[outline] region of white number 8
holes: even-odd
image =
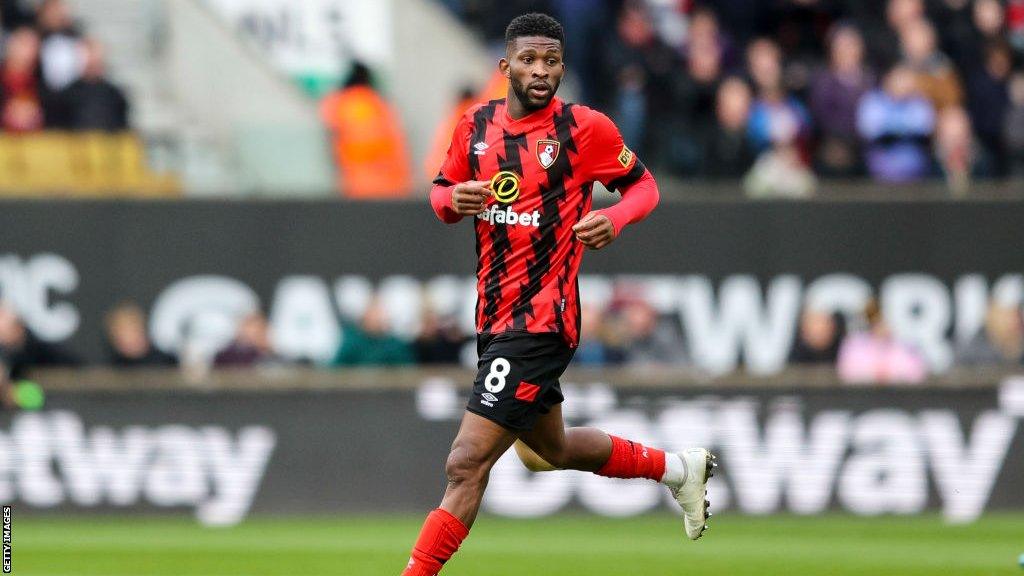
[[[507,359],[499,357],[492,361],[489,372],[486,377],[484,382],[484,386],[488,392],[497,393],[503,390],[506,385],[506,378],[512,369]]]

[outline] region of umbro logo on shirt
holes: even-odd
[[[479,142],[473,145],[474,150],[474,154],[482,156],[484,155],[489,147],[489,145],[484,142]]]

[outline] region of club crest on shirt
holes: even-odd
[[[554,163],[560,152],[560,142],[548,139],[537,140],[536,150],[538,162],[545,169],[550,168]]]

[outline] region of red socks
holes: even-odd
[[[428,515],[412,552],[410,560],[401,576],[437,576],[444,564],[458,549],[470,530],[457,518],[439,507]],[[646,478],[660,482],[665,473],[665,452],[658,449],[646,447],[639,443],[612,436],[612,451],[608,460],[596,474],[616,478]]]
[[[646,447],[639,443],[614,436],[610,436],[612,441],[612,450],[610,458],[596,474],[603,476],[617,478],[646,478],[660,482],[665,472],[665,452],[658,449]]]
[[[441,508],[437,508],[428,515],[412,553],[409,563],[403,572],[401,576],[436,576],[444,564],[457,550],[470,531],[460,520]]]

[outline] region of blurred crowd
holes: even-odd
[[[802,313],[789,356],[789,365],[833,367],[841,380],[852,383],[921,382],[929,373],[924,354],[892,333],[876,300],[870,300],[861,314],[851,317],[807,307]],[[602,306],[584,304],[582,311],[583,333],[572,364],[583,367],[626,367],[636,369],[670,369],[698,371],[688,353],[690,349],[678,317],[660,314],[648,299],[624,292]],[[342,338],[334,355],[320,368],[450,365],[474,366],[477,360],[474,336],[462,330],[456,318],[424,310],[417,334],[404,337],[382,303],[374,300],[355,318],[342,319]],[[188,375],[196,360],[183,350],[180,358],[158,349],[150,338],[145,311],[135,302],[123,302],[110,309],[104,319],[105,365],[117,368],[181,368]],[[982,329],[970,339],[955,345],[956,365],[964,367],[1024,367],[1024,317],[1021,307],[991,302]],[[0,302],[0,399],[3,383],[23,380],[33,367],[80,366],[84,361],[64,347],[44,341],[30,331],[11,305]],[[262,312],[255,311],[237,319],[234,337],[200,359],[199,379],[211,369],[270,368],[295,365],[276,349],[267,319]]]
[[[841,380],[850,383],[914,383],[923,381],[928,375],[928,367],[923,353],[894,335],[884,318],[877,300],[871,299],[859,315],[850,317],[808,306],[802,311],[797,331],[788,356],[788,365],[834,367]],[[692,367],[684,332],[680,327],[679,319],[661,316],[646,299],[626,297],[614,300],[604,309],[584,306],[582,339],[574,361],[577,365],[679,368]],[[1024,367],[1024,314],[1019,306],[1006,305],[993,301],[987,311],[984,328],[968,341],[957,343],[955,350],[955,364],[964,367]]]
[[[75,21],[70,7],[65,0],[0,0],[0,107],[0,131],[12,133],[27,133],[45,130],[94,131],[114,132],[128,129],[129,104],[122,90],[110,82],[106,76],[104,47],[95,39],[89,36]]]
[[[898,183],[943,176],[954,191],[963,191],[972,178],[1001,178],[1024,175],[1024,0],[777,0],[765,2],[672,0],[442,0],[500,51],[505,24],[518,13],[541,10],[559,17],[566,32],[568,78],[580,100],[613,116],[627,141],[648,163],[665,173],[708,179],[744,177],[745,188],[750,195],[804,196],[814,191],[818,177],[869,177],[879,182]]]

